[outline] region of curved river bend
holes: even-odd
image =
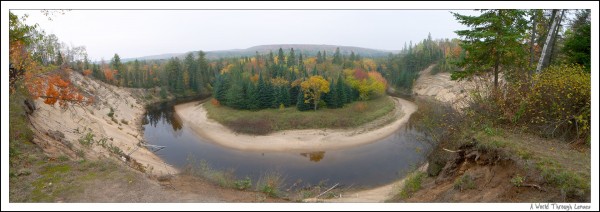
[[[233,170],[236,178],[251,177],[253,184],[265,173],[275,171],[285,177],[285,185],[289,186],[300,179],[303,185],[316,185],[320,183],[332,184],[339,183],[343,185],[361,187],[373,187],[387,184],[404,176],[424,161],[427,154],[432,148],[431,141],[421,133],[409,128],[405,125],[389,136],[379,141],[364,145],[338,150],[306,152],[246,152],[223,147],[199,137],[187,126],[183,125],[179,118],[175,115],[173,104],[163,103],[148,108],[143,123],[145,140],[150,144],[167,147],[155,153],[166,162],[178,168],[182,168],[187,165],[189,157],[197,161],[205,160],[213,169],[222,170]]]

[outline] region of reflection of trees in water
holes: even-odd
[[[302,156],[307,157],[311,160],[309,161],[318,162],[324,158],[325,151],[316,151],[318,152],[301,153],[299,154]]]
[[[163,103],[149,108],[148,107],[146,115],[142,122],[144,124],[149,124],[155,128],[160,120],[163,124],[169,124],[172,128],[175,136],[179,136],[181,133],[179,132],[182,128],[183,125],[181,120],[175,113],[172,105],[166,104]]]

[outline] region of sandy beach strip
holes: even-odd
[[[349,129],[322,129],[288,130],[275,132],[264,136],[259,136],[236,133],[223,125],[207,117],[207,112],[200,102],[191,102],[175,106],[175,112],[181,119],[185,126],[189,126],[197,135],[206,140],[225,147],[246,151],[290,152],[303,151],[320,151],[340,149],[366,144],[378,141],[392,134],[400,127],[408,122],[410,115],[417,110],[417,106],[412,102],[399,98],[392,97],[396,105],[396,120],[390,123],[376,129],[363,132],[360,127]]]

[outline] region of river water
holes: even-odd
[[[295,182],[301,182],[304,186],[316,185],[320,183],[329,184],[352,185],[365,188],[384,185],[403,177],[409,172],[426,160],[426,156],[432,148],[431,141],[421,133],[404,125],[393,134],[379,141],[368,144],[337,150],[305,152],[246,152],[221,146],[206,140],[197,135],[176,116],[172,104],[164,103],[149,107],[143,122],[145,140],[146,138],[147,143],[166,147],[154,153],[166,162],[178,168],[184,168],[191,161],[205,161],[212,169],[232,171],[239,180],[249,176],[255,183],[263,175],[268,172],[277,172],[285,178],[285,184],[289,186]]]

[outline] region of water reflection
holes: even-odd
[[[160,124],[167,124],[171,126],[171,133],[176,137],[182,136],[180,130],[182,129],[183,125],[181,118],[176,114],[173,108],[174,105],[171,103],[159,103],[161,104],[156,104],[148,107],[146,115],[142,121],[143,125],[149,125],[155,128],[159,122],[163,122]]]
[[[183,169],[188,162],[186,156],[191,155],[210,164],[216,170],[225,170],[234,169],[236,178],[250,177],[253,182],[257,182],[261,176],[270,171],[275,170],[286,176],[286,182],[289,186],[297,179],[302,179],[302,184],[313,185],[318,184],[324,180],[334,183],[353,184],[363,186],[376,186],[386,184],[403,176],[410,170],[425,160],[425,157],[431,149],[432,145],[429,137],[420,132],[410,128],[403,127],[393,134],[379,141],[360,146],[337,150],[328,150],[325,158],[325,151],[303,152],[248,152],[222,147],[199,137],[187,126],[183,125],[173,110],[173,104],[161,104],[150,107],[143,123],[144,137],[150,145],[167,146],[157,155],[170,164]]]
[[[326,151],[316,151],[318,152],[301,153],[300,154],[301,156],[308,157],[310,161],[314,162],[318,162],[324,158],[325,152]]]

